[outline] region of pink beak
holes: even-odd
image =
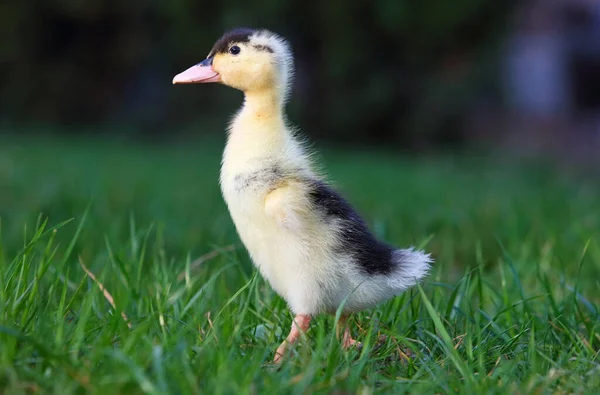
[[[198,83],[203,83],[220,82],[220,75],[214,70],[212,66],[212,62],[213,58],[211,57],[203,61],[176,75],[173,79],[173,84]]]

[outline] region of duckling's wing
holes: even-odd
[[[291,181],[275,189],[268,194],[265,200],[265,210],[267,215],[275,219],[276,223],[283,228],[293,232],[301,232],[307,228],[307,223],[313,222],[314,212],[311,214],[311,203],[304,183]]]
[[[275,189],[266,196],[265,209],[268,215],[273,218],[282,229],[297,235],[299,242],[307,240],[311,248],[328,246],[330,256],[338,256],[340,262],[345,262],[352,265],[365,275],[380,276],[399,286],[393,287],[403,289],[413,285],[427,274],[432,261],[429,255],[413,249],[398,249],[379,240],[374,236],[362,218],[344,198],[332,188],[320,180],[292,180]]]
[[[296,234],[302,239],[314,237],[323,238],[329,234],[337,240],[333,253],[349,253],[357,258],[365,271],[370,274],[378,273],[385,274],[391,270],[393,248],[377,240],[369,230],[361,217],[343,197],[322,181],[311,179],[288,179],[285,183],[270,192],[265,199],[265,211],[283,230],[290,231]]]

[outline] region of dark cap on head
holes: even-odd
[[[228,51],[229,47],[232,43],[246,43],[250,41],[250,37],[256,32],[254,29],[246,28],[238,28],[227,32],[220,39],[216,41],[208,56],[209,57],[213,56],[218,53],[224,53]]]

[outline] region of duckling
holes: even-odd
[[[344,348],[360,345],[351,335],[345,320],[350,314],[374,307],[413,286],[427,275],[432,261],[430,255],[412,248],[398,249],[374,237],[365,222],[353,208],[315,169],[310,153],[295,129],[287,122],[284,109],[289,97],[293,73],[293,57],[289,44],[280,36],[267,30],[244,29],[228,31],[214,45],[206,59],[177,75],[173,79],[173,84],[196,83],[220,83],[242,91],[245,97],[241,109],[234,115],[230,125],[220,173],[220,184],[223,196],[237,231],[255,266],[276,292],[284,299],[295,316],[288,336],[275,352],[274,363],[280,363],[286,356],[288,351],[308,329],[312,318],[319,314],[334,314],[341,307],[342,316],[338,321],[336,330]]]

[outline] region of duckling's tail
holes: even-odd
[[[394,289],[403,290],[411,287],[415,285],[429,273],[433,260],[430,255],[422,251],[412,248],[395,250],[392,255],[392,260],[396,267],[395,274],[388,281],[388,285]]]

